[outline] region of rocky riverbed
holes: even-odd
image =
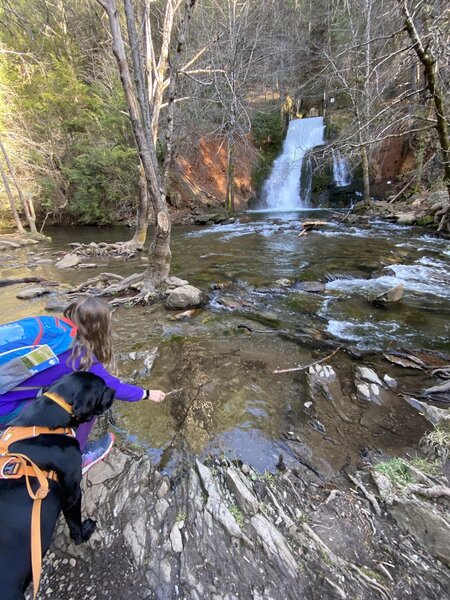
[[[426,500],[391,485],[390,500],[385,503],[373,482],[369,458],[351,476],[351,483],[344,475],[331,481],[315,473],[300,461],[288,469],[282,467],[276,475],[258,473],[245,464],[231,462],[223,457],[188,465],[173,479],[163,476],[152,467],[147,457],[124,448],[114,450],[105,463],[93,469],[84,480],[84,512],[97,519],[97,530],[88,544],[76,547],[69,542],[65,526],[60,523],[51,553],[46,557],[41,596],[62,600],[145,599],[233,600],[240,598],[257,600],[312,599],[445,598],[449,583],[449,525],[442,500]]]
[[[426,339],[436,349],[446,350],[445,263],[448,252],[445,242],[404,229],[341,227],[335,223],[300,238],[300,221],[245,217],[242,222],[175,234],[174,270],[209,294],[209,304],[196,310],[168,311],[162,304],[117,311],[115,347],[121,374],[143,385],[176,391],[161,407],[115,405],[119,444],[106,462],[93,468],[85,480],[84,514],[98,520],[98,529],[91,541],[80,548],[72,545],[62,522],[46,561],[41,596],[61,600],[151,598],[221,599],[348,598],[445,598],[448,584],[448,487],[444,464],[448,438],[448,356],[436,351],[414,352]],[[55,266],[68,247],[5,248],[1,276],[16,281],[3,291],[5,321],[61,307],[68,299],[52,290],[78,286],[87,276],[80,266],[61,269]],[[94,278],[101,269],[124,276],[139,269],[140,256],[125,262],[97,259]],[[395,285],[403,285],[404,296],[392,306],[375,306],[371,300]],[[16,300],[28,283],[38,283],[47,293]]]

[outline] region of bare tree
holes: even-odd
[[[14,196],[12,192],[5,172],[0,161],[0,172],[8,199],[10,204],[12,215],[18,231],[21,235],[25,235],[26,231],[23,226],[21,222],[18,214]]]
[[[413,2],[410,7],[407,0],[399,0],[400,5],[404,20],[406,31],[413,44],[413,49],[423,67],[425,84],[430,94],[434,110],[437,131],[442,158],[444,181],[449,197],[446,206],[435,207],[439,212],[440,221],[438,231],[445,230],[450,231],[450,154],[449,131],[449,120],[446,108],[446,100],[440,71],[439,48],[440,44],[448,46],[449,39],[448,28],[448,20],[450,16],[450,11],[448,6],[442,13],[439,1],[435,11],[432,26],[427,22],[426,12],[430,7],[424,6],[422,2]],[[419,23],[422,32],[419,34]],[[439,22],[435,22],[438,16]]]
[[[154,107],[154,97],[149,96],[146,74],[140,52],[137,31],[143,26],[136,17],[132,0],[124,0],[129,45],[131,49],[134,69],[132,77],[126,54],[119,13],[115,0],[97,0],[107,13],[113,42],[113,50],[117,63],[129,113],[130,119],[145,177],[147,188],[155,215],[155,234],[149,252],[150,264],[143,276],[135,275],[125,280],[118,286],[111,286],[105,293],[124,290],[135,286],[140,282],[142,291],[135,300],[147,299],[157,286],[169,276],[171,255],[170,246],[170,217],[166,200],[165,174],[161,174],[157,158],[154,133],[151,126],[151,117]],[[195,0],[186,0],[176,47],[176,54],[180,55],[186,37],[188,24],[191,12],[195,4]],[[170,5],[170,13],[181,3],[168,0],[166,5]],[[169,108],[168,113],[170,121],[173,122],[173,108]],[[153,46],[153,41],[150,36],[147,47]],[[150,35],[147,22],[146,36]],[[174,82],[171,95],[175,95]]]
[[[3,155],[11,177],[22,204],[29,227],[32,234],[37,234],[36,223],[36,218],[33,203],[30,197],[26,198],[18,182],[8,155],[5,147],[2,141],[0,139],[0,148]]]

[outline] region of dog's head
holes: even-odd
[[[102,414],[106,410],[111,407],[115,396],[115,390],[107,386],[102,378],[94,374],[88,372],[78,371],[65,376],[44,390],[44,394],[48,392],[56,393],[72,406],[74,420],[79,423],[90,420],[94,416]]]

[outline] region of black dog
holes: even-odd
[[[43,470],[56,472],[58,481],[49,481],[50,492],[42,502],[41,525],[42,555],[49,549],[59,513],[62,509],[72,537],[76,545],[88,540],[94,531],[96,524],[92,519],[81,520],[81,454],[78,442],[75,438],[62,434],[42,434],[35,437],[11,444],[8,451],[24,454]],[[0,596],[2,600],[23,600],[25,591],[31,580],[31,514],[33,502],[28,493],[24,476],[20,479],[0,480]],[[75,372],[64,377],[44,391],[59,394],[72,408],[72,414],[44,395],[31,402],[11,424],[15,426],[43,426],[52,429],[59,427],[73,427],[102,413],[111,406],[116,392],[105,385],[104,380],[93,374],[85,372]]]

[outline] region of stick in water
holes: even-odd
[[[281,369],[273,371],[274,374],[293,372],[301,370],[304,370],[312,366],[314,366],[323,362],[327,360],[337,353],[342,347],[338,347],[336,350],[329,355],[318,361],[311,363],[307,365],[295,367],[296,368]]]

